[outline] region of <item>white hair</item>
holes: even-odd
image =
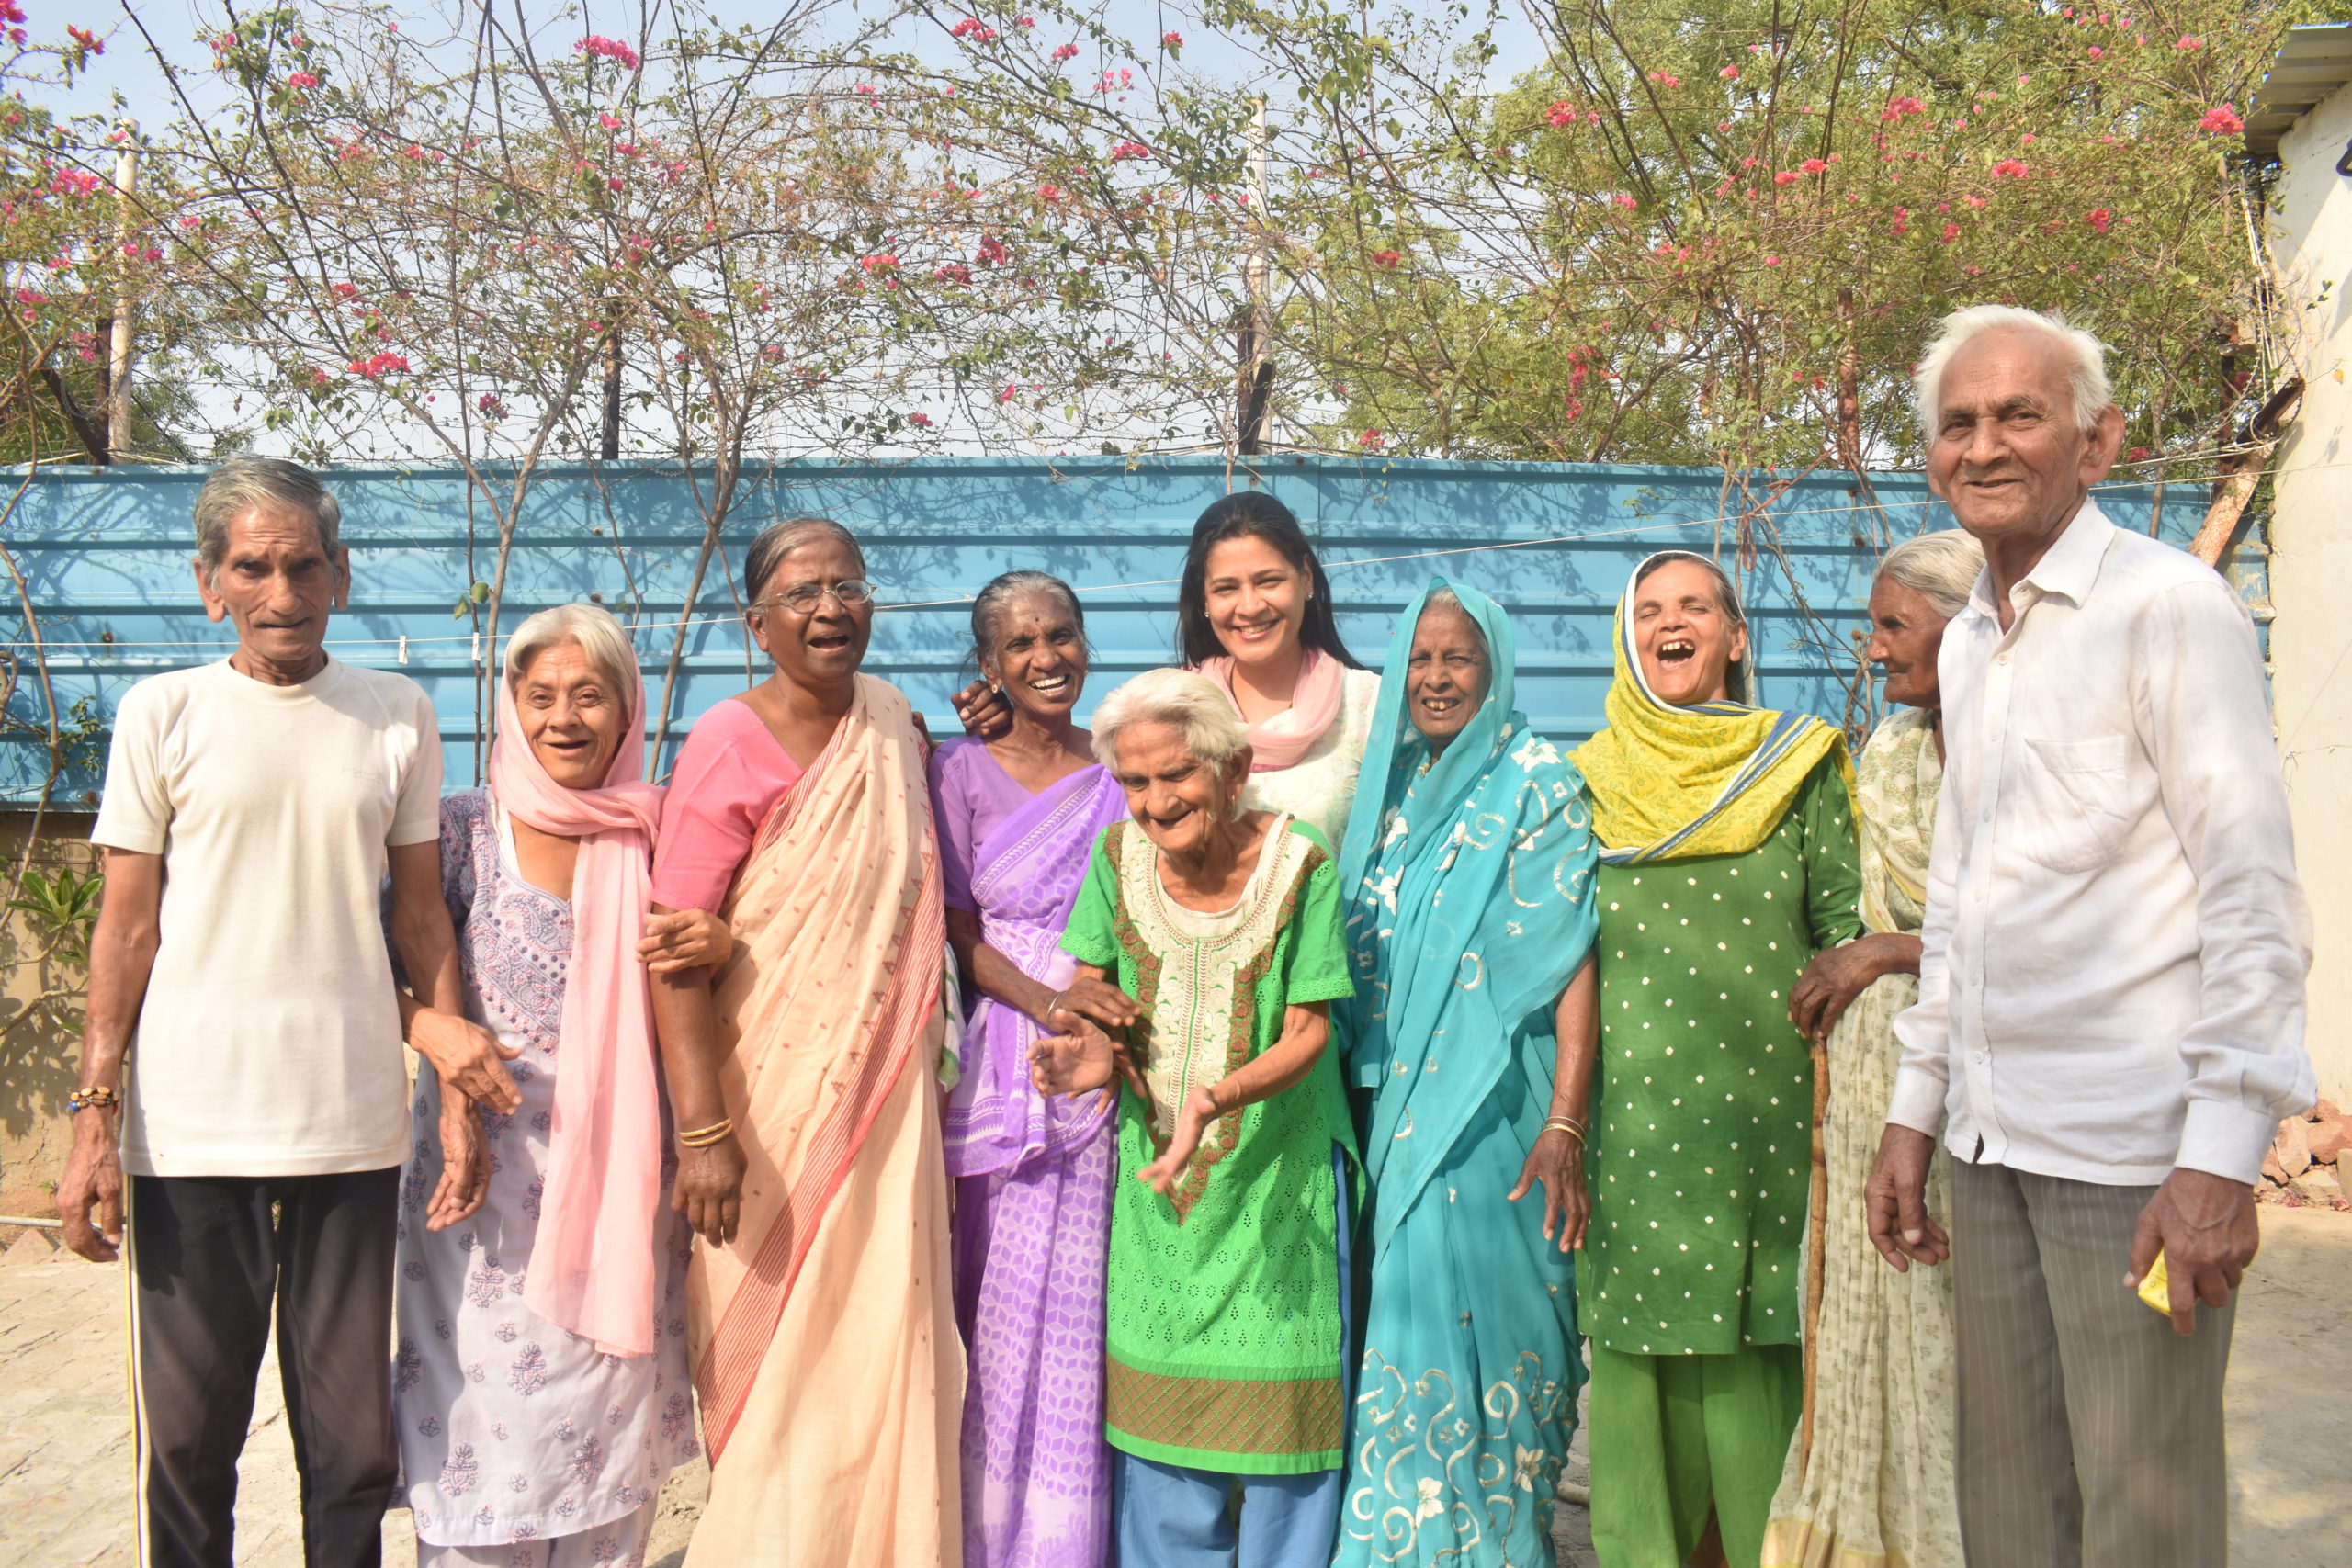
[[[1164,668],[1140,674],[1111,693],[1098,707],[1091,721],[1093,752],[1105,768],[1116,773],[1116,741],[1123,729],[1143,723],[1165,723],[1181,730],[1188,751],[1222,771],[1248,746],[1247,730],[1229,696],[1207,677],[1191,670]]]
[[[1896,545],[1883,559],[1875,576],[1889,579],[1926,598],[1947,621],[1965,607],[1974,584],[1984,566],[1984,547],[1973,537],[1959,528],[1925,533]]]
[[[2103,344],[2090,333],[2073,327],[2058,316],[2012,306],[1984,304],[1952,311],[1940,320],[1913,376],[1917,412],[1923,433],[1932,441],[1939,423],[1940,382],[1951,359],[1962,346],[1984,333],[2002,331],[2034,333],[2061,344],[2073,362],[2066,378],[2077,429],[2087,434],[2112,400]]]
[[[637,684],[638,660],[628,632],[606,609],[593,604],[572,602],[538,612],[523,620],[506,645],[505,677],[510,689],[518,690],[531,662],[548,649],[565,641],[576,642],[591,663],[613,683],[616,696],[628,702]]]

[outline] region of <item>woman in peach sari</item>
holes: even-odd
[[[963,1371],[950,1292],[948,1212],[937,1081],[943,1038],[944,907],[921,739],[904,696],[858,671],[871,632],[871,592],[854,537],[825,520],[795,519],[769,527],[746,558],[747,624],[775,671],[762,686],[717,705],[695,724],[673,774],[652,886],[655,909],[716,908],[737,936],[731,954],[718,968],[662,976],[655,1010],[681,1133],[676,1203],[698,1235],[688,1277],[688,1337],[713,1477],[689,1563],[954,1565],[960,1558],[957,1447]]]

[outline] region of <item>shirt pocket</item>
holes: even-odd
[[[2080,874],[2097,870],[2110,862],[2120,849],[2131,821],[2124,809],[2127,749],[2124,736],[2106,736],[2075,739],[2028,739],[2018,761],[2017,815],[2020,846],[2030,858],[2059,873]]]

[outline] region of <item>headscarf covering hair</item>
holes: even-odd
[[[1843,731],[1809,714],[1775,712],[1728,699],[1682,705],[1668,704],[1650,690],[1635,647],[1631,610],[1637,585],[1664,560],[1686,558],[1722,572],[1705,558],[1679,550],[1658,552],[1638,565],[1617,608],[1614,626],[1614,676],[1604,705],[1608,726],[1573,753],[1591,791],[1602,861],[1620,864],[1748,852],[1769,839],[1816,764],[1833,757],[1850,795],[1855,782]],[[1737,617],[1736,601],[1725,609]]]
[[[513,680],[498,682],[497,730],[489,766],[489,793],[515,818],[541,831],[580,840],[571,897],[574,931],[559,1022],[563,1069],[558,1074],[541,1217],[523,1299],[535,1313],[613,1356],[645,1356],[655,1348],[656,1235],[662,1162],[661,1097],[648,971],[635,953],[651,897],[650,863],[665,792],[642,781],[645,694],[641,675],[634,660],[611,673],[626,686],[628,706],[623,736],[599,788],[570,790],[550,778],[522,734]]]
[[[1374,1245],[1385,1245],[1521,1048],[1514,1040],[1527,1030],[1549,1039],[1549,1009],[1583,964],[1596,931],[1590,813],[1577,770],[1515,709],[1515,637],[1504,610],[1478,590],[1434,578],[1396,624],[1340,864],[1354,997],[1335,1005],[1349,1082],[1364,1089],[1388,1084],[1398,1051],[1413,1054],[1405,1093],[1377,1096],[1363,1156],[1376,1185]],[[1407,669],[1421,614],[1433,593],[1448,589],[1487,642],[1493,676],[1484,702],[1466,726],[1433,761],[1406,706]],[[1448,1071],[1425,1074],[1417,1055],[1442,1031]]]

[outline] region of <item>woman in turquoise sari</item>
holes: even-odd
[[[1370,1194],[1357,1234],[1370,1284],[1337,1564],[1441,1563],[1476,1568],[1552,1562],[1551,1508],[1584,1379],[1576,1328],[1572,1247],[1580,1244],[1586,1208],[1580,1154],[1596,1030],[1594,843],[1581,775],[1514,707],[1514,638],[1503,610],[1476,590],[1434,580],[1401,617],[1392,641],[1340,865],[1355,998],[1334,1007],[1364,1129],[1362,1145]],[[1540,1182],[1544,1204],[1520,1203]]]

